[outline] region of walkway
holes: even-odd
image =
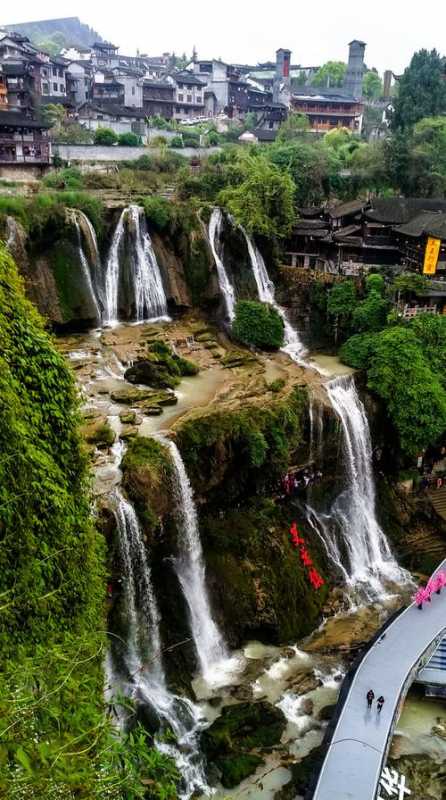
[[[312,800],[374,800],[380,776],[385,763],[394,725],[398,719],[405,695],[425,654],[429,656],[446,630],[446,590],[440,596],[434,595],[432,601],[421,611],[412,604],[392,622],[381,637],[370,648],[356,670],[333,733]],[[366,693],[372,688],[376,696],[384,695],[385,702],[381,715],[376,714],[376,701],[371,712],[366,709]],[[446,559],[437,570],[446,568]]]
[[[446,486],[439,489],[435,489],[429,493],[429,497],[431,501],[434,508],[440,517],[446,520]]]

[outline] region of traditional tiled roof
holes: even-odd
[[[406,236],[419,238],[424,235],[430,235],[442,239],[446,239],[446,213],[436,212],[429,212],[423,211],[407,223],[396,228],[397,232]]]
[[[254,129],[253,133],[257,139],[261,142],[274,142],[277,136],[277,130],[261,129]]]
[[[111,103],[102,103],[100,104],[88,102],[81,104],[79,112],[83,110],[90,110],[99,114],[107,114],[116,117],[131,117],[137,119],[145,119],[146,115],[144,111],[139,109],[127,107]]]
[[[51,127],[49,124],[43,123],[30,118],[18,112],[8,111],[0,111],[0,128],[3,126],[44,130]]]
[[[193,73],[186,71],[180,71],[182,72],[173,73],[172,76],[176,82],[188,84],[192,85],[205,86],[206,82],[201,80],[198,76]]]
[[[361,212],[365,209],[369,202],[362,200],[356,200],[340,204],[328,209],[329,216],[333,219],[338,219],[353,214]]]
[[[367,211],[366,215],[368,219],[386,224],[401,225],[407,223],[422,211],[446,211],[446,200],[440,199],[406,198],[398,197],[391,198],[377,198],[372,201],[372,208]]]
[[[305,228],[312,229],[320,229],[327,228],[327,223],[325,220],[317,219],[300,219],[295,223],[294,228],[297,230]]]

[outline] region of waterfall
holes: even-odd
[[[128,209],[124,209],[121,214],[113,235],[106,266],[105,281],[105,317],[104,321],[108,324],[115,324],[118,320],[118,299],[119,277],[119,252],[124,233],[124,222]]]
[[[86,285],[90,299],[95,309],[97,319],[101,320],[101,313],[91,277],[90,265],[82,245],[82,236],[78,216],[78,214],[81,214],[89,229],[93,230],[90,222],[86,216],[81,212],[75,211],[72,216],[72,221],[76,229],[78,241],[79,254],[79,258]],[[95,233],[93,241],[94,241],[97,253],[97,243]]]
[[[224,663],[228,664],[230,660],[222,635],[212,617],[205,579],[205,567],[192,488],[186,472],[184,464],[176,444],[170,440],[159,437],[160,441],[169,449],[175,472],[175,484],[174,488],[177,519],[179,524],[179,554],[175,561],[175,569],[189,609],[192,634],[200,666],[201,674],[215,684],[215,677]]]
[[[263,257],[251,238],[243,228],[241,229],[246,241],[257,289],[259,300],[274,307],[282,319],[284,326],[284,333],[285,343],[282,351],[287,353],[295,362],[302,364],[305,353],[305,348],[299,337],[298,333],[289,321],[286,312],[277,302],[275,298],[275,288],[273,283],[269,277]]]
[[[228,319],[232,323],[235,316],[235,303],[236,301],[234,288],[231,283],[228,276],[223,262],[218,253],[218,245],[220,238],[223,222],[223,216],[220,208],[215,207],[212,212],[209,223],[209,227],[208,236],[216,267],[219,285],[224,301]]]
[[[146,223],[144,209],[133,204],[123,210],[113,235],[106,266],[105,287],[106,302],[105,306],[105,321],[109,324],[114,324],[118,321],[119,299],[119,288],[121,272],[120,254],[127,229],[131,240],[130,260],[131,264],[131,274],[127,276],[131,285],[135,310],[135,322],[150,321],[161,319],[169,319],[167,313],[167,301],[158,264]]]
[[[171,729],[175,735],[177,744],[166,744],[161,736],[159,740],[155,737],[157,749],[173,757],[184,780],[185,790],[179,794],[182,800],[188,800],[197,792],[209,793],[202,759],[199,754],[198,735],[205,723],[198,709],[190,700],[175,695],[168,689],[164,671],[159,623],[160,616],[151,580],[151,574],[141,529],[133,506],[117,490],[115,497],[117,506],[115,513],[119,538],[127,629],[124,651],[124,673],[113,660],[114,646],[106,661],[107,681],[113,685],[107,687],[106,696],[109,703],[116,708],[116,690],[140,704],[151,707],[159,720],[161,734]],[[125,712],[117,712],[120,728],[125,728]]]
[[[347,584],[360,590],[370,597],[376,596],[385,589],[385,583],[401,581],[406,576],[392,556],[389,545],[376,517],[376,502],[373,470],[371,437],[365,409],[358,395],[353,376],[348,376],[334,379],[326,384],[328,397],[340,421],[343,435],[343,452],[345,463],[345,486],[334,502],[328,514],[318,514],[313,508],[308,507],[308,520],[311,526],[323,539],[329,556]]]

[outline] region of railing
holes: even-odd
[[[440,314],[437,306],[428,305],[411,307],[406,304],[403,310],[403,317],[407,319],[413,318],[420,314]]]

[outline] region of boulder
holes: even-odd
[[[124,441],[128,441],[128,440],[133,438],[138,435],[138,428],[135,426],[129,425],[125,425],[120,434],[120,439]]]
[[[139,404],[150,399],[155,405],[157,401],[153,398],[160,396],[160,392],[156,392],[152,389],[144,389],[128,387],[124,387],[119,389],[118,389],[111,392],[111,398],[114,402],[127,405]]]
[[[221,782],[226,789],[236,786],[245,778],[254,772],[264,760],[261,754],[264,749],[269,749],[279,743],[286,726],[286,718],[279,709],[265,702],[245,703],[224,708],[222,714],[202,735],[201,741],[203,750],[209,761],[216,765],[221,772]]]
[[[109,447],[115,442],[115,433],[107,421],[105,417],[101,416],[88,421],[82,427],[82,433],[87,443],[98,447],[99,449]]]
[[[129,383],[146,385],[154,388],[167,389],[172,389],[179,384],[180,380],[178,375],[172,375],[166,366],[150,359],[145,359],[136,362],[135,364],[126,370],[124,377]]]

